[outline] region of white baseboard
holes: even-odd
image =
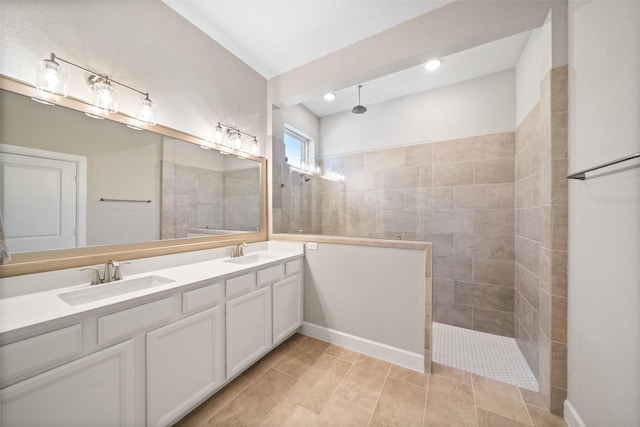
[[[382,360],[420,372],[424,372],[424,355],[412,352],[342,332],[314,324],[304,322],[298,331],[302,334],[361,353]]]
[[[575,409],[568,400],[565,400],[564,405],[564,417],[565,421],[569,427],[586,427],[586,425],[581,418]]]

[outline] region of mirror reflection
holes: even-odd
[[[260,225],[260,162],[202,149],[197,145],[142,130],[131,129],[119,123],[91,118],[80,112],[58,106],[40,104],[27,97],[0,89],[0,104],[2,108],[2,130],[0,134],[0,203],[9,249],[14,253],[93,246],[146,242],[158,240],[208,236],[257,231]]]

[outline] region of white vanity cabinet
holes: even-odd
[[[51,327],[0,337],[0,412],[0,425],[13,426],[167,426],[177,421],[293,333],[302,323],[302,260],[287,258],[282,261],[250,267],[224,276],[198,276],[198,280],[135,302],[104,307],[57,322],[57,329]]]
[[[135,386],[138,379],[135,369],[135,347],[132,339],[86,356],[8,387],[0,391],[0,426],[104,426],[135,426],[136,405],[141,404],[135,400]]]
[[[147,426],[168,425],[210,395],[225,382],[225,371],[224,306],[220,305],[162,327],[147,334]]]
[[[227,358],[226,365],[227,378],[230,378],[241,372],[269,350],[272,344],[271,303],[271,287],[264,287],[226,302],[226,331],[227,337],[226,354]]]

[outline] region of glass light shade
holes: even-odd
[[[234,148],[239,149],[243,148],[242,147],[242,138],[240,132],[237,132],[235,135],[234,139],[233,137],[233,142]]]
[[[219,144],[222,142],[223,138],[223,130],[219,123],[215,128],[213,138],[215,143]]]
[[[95,101],[94,103],[95,107],[105,110],[109,112],[113,113],[117,112],[117,104],[115,90],[114,86],[107,80],[96,81],[93,85],[93,88],[95,96]]]
[[[153,102],[147,96],[141,100],[139,104],[137,118],[147,124],[152,126],[156,124],[155,119],[155,106]]]
[[[66,79],[66,74],[65,72],[58,63],[51,59],[46,59],[38,62],[36,80],[36,86],[39,90],[57,94],[64,96],[67,96]]]
[[[259,154],[259,150],[260,150],[258,141],[254,137],[254,140],[251,147],[251,154],[255,156],[258,156]]]

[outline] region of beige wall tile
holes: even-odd
[[[519,263],[515,263],[515,288],[531,305],[535,310],[539,310],[539,297],[538,293],[539,285],[539,280],[536,276],[524,268]]]
[[[404,204],[403,208],[406,210],[414,210],[422,212],[426,212],[432,208],[432,188],[417,188],[415,189],[407,189],[403,191],[404,200]],[[379,208],[386,209],[384,205]]]
[[[509,312],[497,311],[473,307],[473,324],[471,329],[483,332],[510,337],[514,337],[514,312]]]
[[[446,163],[450,163],[455,161],[455,141],[443,141],[439,142],[432,143],[432,160],[433,164]]]
[[[372,171],[389,168],[399,168],[405,166],[405,152],[404,148],[392,148],[390,149],[368,151],[363,153],[363,161],[364,168]]]
[[[474,213],[473,233],[480,234],[514,234],[515,228],[515,214],[513,210],[476,210]]]
[[[426,166],[430,167],[432,163],[432,154],[433,148],[432,144],[428,143],[424,143],[406,147],[404,148],[405,159],[404,166]]]
[[[433,209],[454,209],[454,187],[434,187],[432,190],[432,205]]]
[[[560,343],[552,341],[552,345],[551,354],[552,358],[551,363],[551,386],[566,389],[567,387],[567,344]]]
[[[513,236],[503,235],[488,235],[466,234],[455,234],[455,254],[457,258],[476,258],[485,259],[514,260],[514,240]]]
[[[514,247],[515,259],[518,264],[535,274],[539,273],[540,264],[539,257],[539,245],[537,242],[516,236],[514,240]]]
[[[374,175],[375,188],[385,190],[415,188],[420,186],[420,167],[413,167],[411,168],[396,168],[380,169],[375,171],[373,177]]]
[[[454,304],[466,305],[492,310],[509,312],[513,312],[514,308],[514,289],[509,287],[472,283],[468,282],[454,281]]]
[[[454,304],[454,281],[450,279],[433,279],[433,301],[440,303],[449,304]]]
[[[531,141],[516,157],[515,171],[516,181],[518,181],[539,171],[542,163],[541,154],[541,145],[540,138],[536,138]]]
[[[432,187],[433,185],[433,168],[432,164],[427,166],[421,166],[420,169],[420,187]]]
[[[534,208],[516,209],[515,215],[516,217],[516,235],[537,242],[540,240],[540,208]]]
[[[514,287],[514,261],[489,260],[479,259],[473,259],[473,282]]]
[[[542,331],[549,337],[551,337],[552,313],[552,303],[551,296],[546,292],[542,289],[539,289],[539,326]]]
[[[473,211],[467,210],[431,210],[428,222],[423,222],[423,226],[422,231],[429,233],[472,233],[474,226],[474,215]]]
[[[538,316],[534,314],[536,311],[519,292],[515,292],[514,303],[514,307],[515,317],[519,323],[524,329],[529,338],[534,335],[534,329],[538,330]]]
[[[447,278],[457,280],[468,281],[472,281],[472,271],[473,267],[471,258],[458,258],[454,256],[437,256],[433,255],[433,277],[438,278]]]
[[[421,240],[431,242],[433,245],[433,254],[441,256],[454,256],[454,233],[418,233],[412,240]],[[407,236],[407,239],[411,239],[411,237]]]
[[[567,251],[557,251],[555,250],[551,252],[552,258],[552,271],[551,294],[554,296],[567,297],[567,258],[568,254]]]
[[[376,229],[378,230],[402,232],[418,232],[418,218],[417,211],[405,211],[381,210],[376,212]]]
[[[538,371],[539,369],[539,365],[537,343],[529,336],[520,322],[516,321],[515,328],[515,339],[526,361],[534,375],[539,379]]]
[[[568,180],[565,178],[568,174],[567,158],[563,159],[557,159],[552,161],[551,165],[552,169],[551,190],[552,191],[551,200],[553,204],[568,204]]]
[[[551,204],[552,198],[552,161],[548,160],[543,163],[540,170],[539,175],[539,180],[538,182],[540,199],[538,205],[547,205]]]
[[[541,171],[517,181],[515,185],[515,208],[521,208],[536,207],[540,205],[542,196],[541,181],[541,174],[545,165],[541,165]]]
[[[538,345],[537,345],[539,356],[539,374],[541,375],[538,377],[540,388],[540,392],[544,395],[549,396],[550,392],[551,359],[552,355],[551,350],[551,340],[541,329],[538,338]],[[543,383],[541,376],[545,377],[547,383]],[[545,401],[549,407],[549,403],[545,400]]]
[[[567,298],[555,296],[551,297],[551,335],[552,340],[561,343],[567,343]]]
[[[513,157],[515,154],[515,132],[505,132],[460,139],[455,141],[455,162],[474,160],[479,160],[498,159],[508,157]]]
[[[439,163],[433,165],[433,186],[448,186],[473,184],[473,180],[474,162],[470,161],[465,162],[453,163]]]
[[[552,150],[552,159],[559,159],[568,157],[568,112],[557,113],[551,115],[551,128]]]
[[[568,248],[568,205],[552,205],[551,210],[552,241],[552,249],[557,250],[566,251]]]
[[[568,67],[566,66],[551,69],[551,113],[554,114],[568,111]]]
[[[449,304],[445,304],[434,301],[433,306],[433,321],[455,326],[471,329],[473,324],[472,319],[472,307]]]
[[[461,186],[456,186],[454,196],[456,209],[510,209],[514,208],[515,202],[515,196],[514,194],[515,184],[487,184],[485,185]]]
[[[515,162],[513,157],[499,159],[475,161],[473,163],[473,184],[479,184],[504,183],[513,183],[515,179]]]

